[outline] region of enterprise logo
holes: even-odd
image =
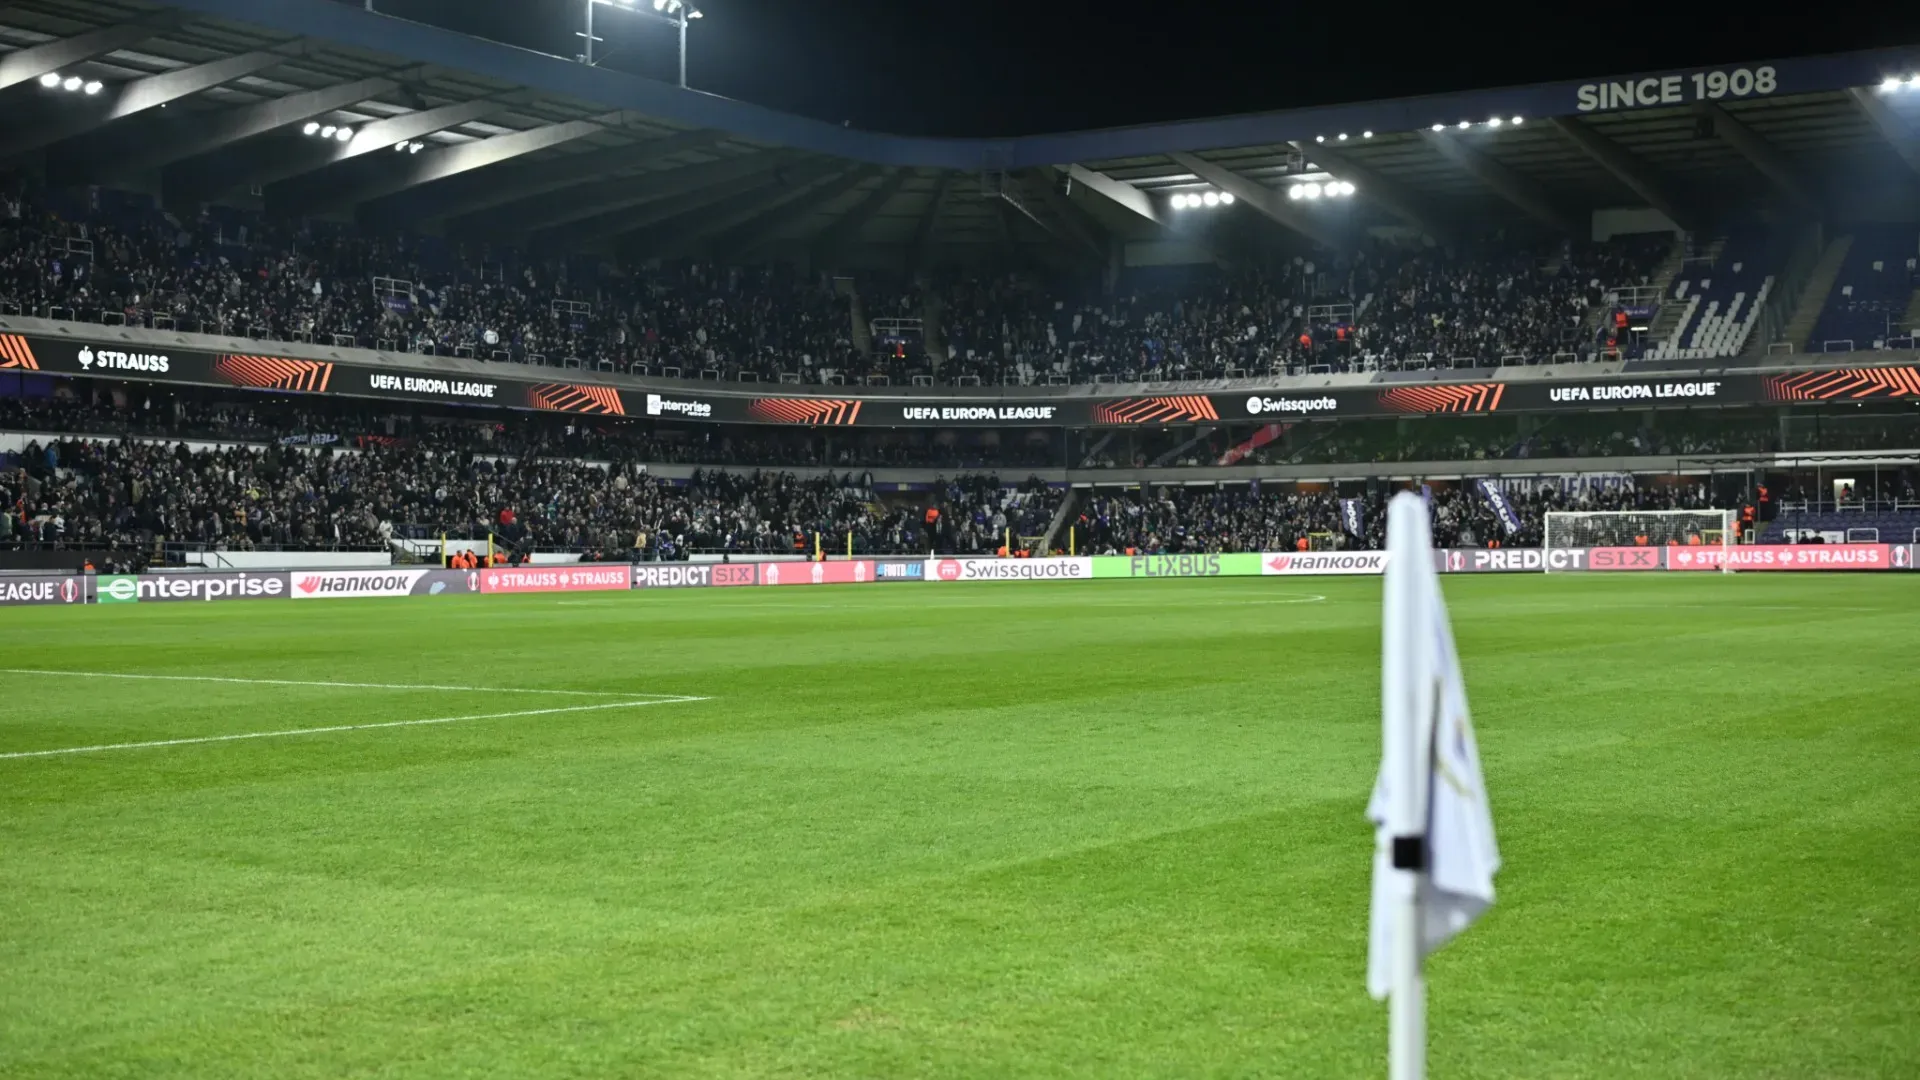
[[[1246,407],[1249,415],[1276,414],[1300,414],[1323,411],[1330,412],[1337,410],[1337,400],[1329,396],[1314,398],[1267,398],[1255,395],[1247,399]]]
[[[669,413],[676,413],[692,418],[706,418],[712,416],[713,408],[710,403],[698,401],[679,401],[665,398],[658,394],[649,393],[646,398],[646,414],[650,416],[658,416]]]

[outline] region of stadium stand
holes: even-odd
[[[1709,244],[1701,256],[1688,260],[1672,287],[1667,302],[1680,306],[1680,318],[1667,343],[1649,352],[1650,359],[1709,359],[1737,355],[1746,345],[1775,282],[1774,270],[1786,259],[1779,233],[1751,226]]]
[[[1856,228],[1851,235],[1851,243],[1810,339],[1801,344],[1809,352],[1841,352],[1887,348],[1890,341],[1898,341],[1901,347],[1912,347],[1912,329],[1903,323],[1920,274],[1915,271],[1920,262],[1920,229],[1910,224],[1880,224]]]
[[[1232,375],[1496,366],[1596,359],[1607,343],[1581,334],[1611,289],[1645,284],[1673,242],[1663,235],[1621,237],[1599,245],[1483,246],[1460,254],[1388,242],[1317,263],[1299,256],[1278,269],[1194,274],[1177,288],[1147,286],[1088,301],[1023,277],[952,280],[939,291],[946,364],[932,361],[923,334],[855,343],[876,324],[924,326],[927,301],[917,286],[872,273],[845,296],[827,278],[774,267],[721,267],[693,260],[622,268],[592,260],[541,260],[501,247],[471,248],[408,234],[366,235],[348,226],[318,221],[280,222],[219,207],[184,221],[137,194],[97,190],[87,201],[28,191],[17,180],[0,228],[0,312],[82,321],[657,376],[807,384],[1012,383],[1211,379]]]

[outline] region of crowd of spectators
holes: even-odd
[[[26,190],[16,181],[0,206],[0,310],[259,338],[566,365],[647,375],[823,383],[906,382],[921,375],[945,383],[1195,379],[1388,367],[1451,366],[1456,359],[1545,361],[1594,355],[1608,347],[1595,309],[1614,287],[1645,284],[1672,242],[1663,235],[1539,248],[1485,243],[1454,250],[1380,241],[1352,253],[1225,270],[1209,267],[1173,276],[1140,275],[1098,295],[1020,275],[918,283],[868,272],[846,289],[826,273],[681,261],[620,265],[582,258],[541,260],[511,250],[314,221],[279,221],[216,206],[188,219],[158,210],[147,197],[95,189],[86,202]],[[879,319],[921,320],[928,333],[870,339],[854,328],[855,294],[866,329]]]
[[[1610,311],[1609,296],[1617,288],[1646,285],[1673,244],[1669,236],[1638,236],[1600,244],[1512,250],[1489,245],[1461,251],[1383,243],[1317,263],[1301,256],[1280,267],[1231,273],[1208,272],[1077,303],[1015,278],[955,281],[942,292],[941,327],[951,358],[942,373],[978,377],[982,382],[1111,379],[1116,381],[1206,379],[1245,375],[1453,366],[1456,358],[1495,363],[1510,357],[1534,364],[1592,358],[1610,348],[1600,314]]]
[[[992,553],[1006,534],[1043,535],[1059,503],[1059,492],[1037,482],[1009,486],[992,475],[960,475],[905,503],[887,504],[855,473],[802,478],[786,472],[701,470],[684,482],[655,477],[634,463],[596,464],[549,458],[504,458],[470,452],[375,444],[359,450],[302,445],[191,447],[184,443],[130,439],[50,439],[0,461],[0,542],[145,552],[170,544],[229,550],[331,550],[391,548],[396,541],[494,537],[507,552],[568,551],[599,558],[682,559],[694,552],[808,553],[815,547],[868,554]]]
[[[1170,486],[1095,490],[1082,500],[1074,525],[1086,551],[1150,554],[1291,551],[1303,546],[1316,550],[1360,550],[1384,548],[1387,491],[1377,490],[1347,496],[1360,504],[1359,533],[1349,531],[1336,493],[1253,484],[1210,487]],[[1715,505],[1706,488],[1696,485],[1567,489],[1558,485],[1508,492],[1520,529],[1507,532],[1488,501],[1470,489],[1446,487],[1428,491],[1436,547],[1540,546],[1546,512],[1567,510],[1700,509]]]

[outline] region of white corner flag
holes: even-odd
[[[1376,826],[1367,984],[1374,998],[1390,998],[1390,1080],[1421,1080],[1426,1070],[1423,959],[1472,923],[1494,900],[1493,877],[1500,865],[1462,678],[1432,556],[1428,506],[1418,495],[1405,491],[1393,497],[1388,509],[1383,642],[1383,758],[1367,814]]]

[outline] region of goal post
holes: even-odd
[[[1545,515],[1543,545],[1547,550],[1580,548],[1689,546],[1721,549],[1720,566],[1724,572],[1732,572],[1728,551],[1737,538],[1735,511],[1720,509],[1696,510],[1550,511]]]

